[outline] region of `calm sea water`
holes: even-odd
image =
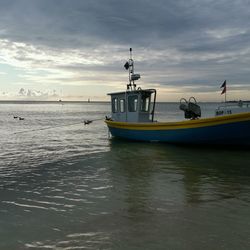
[[[1,133],[0,170],[0,249],[192,249],[250,249],[250,164],[249,149],[200,148],[196,147],[178,146],[156,143],[143,143],[122,141],[109,138],[107,129],[103,121],[97,121],[87,126],[76,124],[71,126],[57,127],[63,125],[79,123],[85,119],[100,119],[109,113],[109,103],[0,103],[0,129]],[[157,104],[156,120],[176,120],[184,116],[178,109],[178,104]],[[216,104],[201,104],[204,116],[212,115]],[[25,120],[21,121],[13,119],[13,115],[23,116]],[[42,130],[49,127],[55,127],[54,129]]]

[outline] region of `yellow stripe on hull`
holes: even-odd
[[[121,122],[117,122],[108,120],[105,121],[108,126],[114,128],[126,129],[133,130],[163,130],[184,129],[195,128],[211,126],[233,123],[238,122],[249,121],[250,119],[250,112],[246,113],[234,114],[231,115],[221,116],[209,118],[205,118],[194,120],[188,120],[177,122],[164,122],[142,123]]]

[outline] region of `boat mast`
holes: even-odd
[[[129,72],[129,84],[127,84],[127,90],[136,90],[136,86],[135,81],[139,79],[140,78],[140,74],[134,74],[134,62],[132,58],[132,48],[130,48],[130,59],[126,62],[124,66]]]
[[[130,57],[129,62],[130,66],[129,71],[129,83],[131,90],[135,90],[136,86],[134,82],[135,81],[132,81],[131,77],[134,73],[134,62],[132,58],[132,48],[130,48]]]

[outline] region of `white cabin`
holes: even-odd
[[[134,90],[129,90],[124,92],[108,93],[111,97],[111,119],[115,121],[124,122],[154,122],[154,115],[156,95],[156,89],[147,89],[143,90],[139,88],[140,89]]]

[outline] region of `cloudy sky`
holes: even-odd
[[[246,0],[125,0],[0,0],[0,99],[25,99],[56,100],[60,98],[67,100],[108,100],[105,93],[125,89],[127,81],[127,73],[123,67],[129,56],[129,47],[133,48],[136,73],[141,73],[141,78],[138,83],[142,88],[157,88],[159,101],[177,101],[182,97],[196,96],[201,101],[220,101],[224,98],[220,93],[220,86],[225,79],[228,81],[228,99],[250,99],[250,2]]]

